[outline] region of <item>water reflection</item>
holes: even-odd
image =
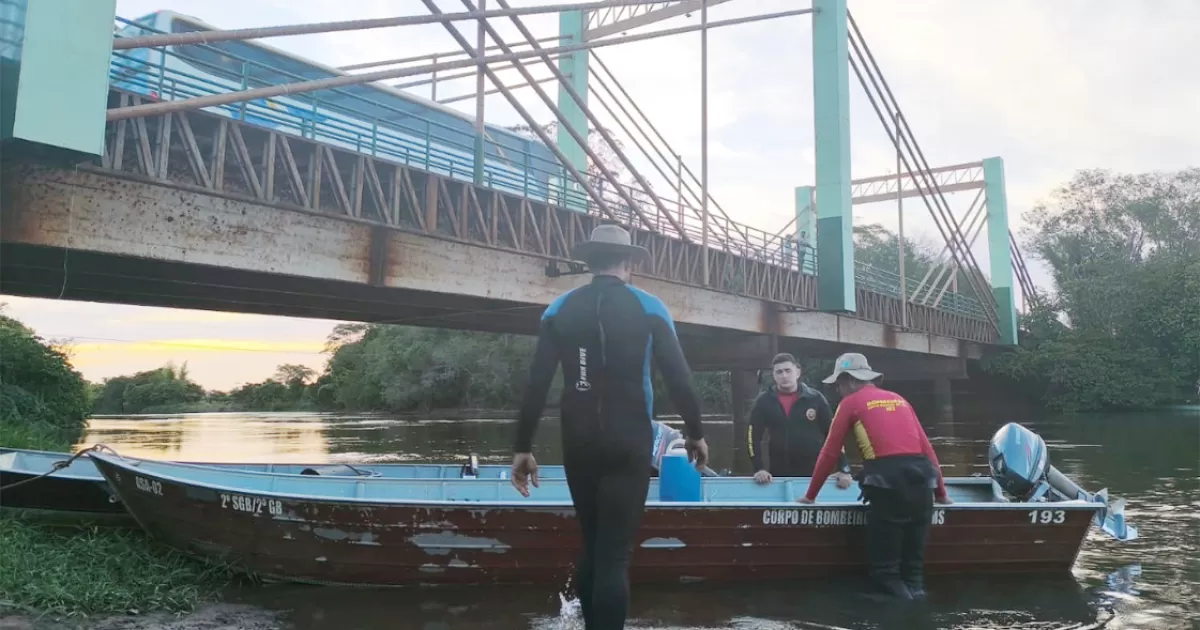
[[[1200,415],[1194,412],[1021,420],[1047,440],[1054,464],[1090,490],[1108,487],[1111,494],[1128,500],[1127,515],[1141,530],[1140,540],[1121,544],[1097,533],[1090,535],[1070,576],[931,579],[931,602],[923,607],[896,608],[857,594],[859,583],[818,579],[789,584],[658,587],[635,586],[631,627],[694,630],[705,628],[783,629],[788,628],[1069,629],[1200,628]],[[507,415],[466,419],[273,413],[269,414],[217,414],[93,419],[81,445],[103,442],[134,456],[203,461],[325,462],[460,461],[474,451],[487,463],[508,462],[513,428]],[[239,595],[250,601],[287,611],[300,630],[354,628],[362,630],[492,628],[582,629],[559,594],[544,588],[407,589],[379,590],[276,586]],[[993,432],[1011,418],[962,421],[928,427],[947,475],[987,474],[986,449]],[[705,423],[715,469],[731,466],[733,429],[728,419],[710,418]],[[540,463],[561,464],[558,422],[543,421],[535,443]]]
[[[979,628],[1083,628],[1095,623],[1098,615],[1090,603],[1090,594],[1073,579],[1057,577],[933,580],[930,585],[936,594],[925,606],[915,607],[880,601],[857,593],[862,584],[838,580],[744,585],[635,586],[628,627],[685,630],[704,628],[909,628],[916,629]],[[557,594],[527,587],[477,589],[447,588],[416,590],[326,589],[284,586],[256,592],[250,600],[286,611],[299,630],[335,630],[352,619],[355,627],[424,630],[441,628],[571,630],[582,627],[572,604]]]
[[[84,447],[97,443],[107,444],[122,454],[137,457],[202,462],[248,462],[295,463],[324,462],[331,448],[326,438],[327,419],[317,414],[262,413],[256,414],[212,413],[92,419],[78,447]]]

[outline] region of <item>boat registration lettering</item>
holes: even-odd
[[[762,522],[766,525],[825,526],[848,525],[865,525],[865,512],[859,510],[835,509],[769,509],[763,511]]]
[[[254,514],[261,514],[264,510],[271,515],[281,515],[283,511],[281,501],[273,499],[240,495],[232,495],[221,493],[220,498],[222,508]]]
[[[135,484],[138,489],[144,492],[161,496],[163,495],[162,486],[161,482],[149,479],[139,476],[135,476]]]
[[[866,511],[844,509],[836,510],[792,509],[769,509],[763,511],[762,520],[763,525],[827,526],[848,525],[864,525],[866,521]],[[931,518],[931,525],[943,525],[945,521],[945,510],[939,509],[933,511]]]
[[[1028,513],[1031,524],[1061,524],[1065,522],[1065,511],[1061,510],[1033,510]]]

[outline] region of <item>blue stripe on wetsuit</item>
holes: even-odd
[[[640,304],[648,315],[661,318],[668,326],[671,332],[675,333],[674,322],[664,303],[658,298],[636,287],[626,284],[625,286],[637,297]],[[654,397],[651,364],[652,351],[654,340],[653,332],[647,342],[643,367],[643,384],[648,416],[652,422],[654,418]]]

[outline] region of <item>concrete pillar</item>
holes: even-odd
[[[0,45],[3,77],[0,81],[0,137],[6,152],[26,151],[74,162],[103,155],[108,91],[108,76],[112,51],[115,0],[19,0],[0,4],[0,16],[3,20]]]
[[[583,147],[575,141],[565,127],[568,126],[576,131],[586,140],[588,136],[588,121],[583,109],[561,85],[558,90],[557,105],[562,115],[557,133],[556,144],[572,165],[581,173],[587,173],[588,159]],[[575,91],[586,101],[588,93],[588,67],[589,51],[585,49],[565,54],[558,61],[560,71],[567,77]],[[560,46],[576,44],[584,41],[587,17],[585,12],[578,10],[560,12]],[[587,210],[587,194],[563,168],[559,176],[567,191],[567,198],[564,202],[564,207],[579,210]]]
[[[953,420],[954,411],[953,408],[952,383],[949,378],[936,378],[933,382],[934,401],[938,422],[948,422]]]
[[[1005,178],[1002,158],[995,157],[982,160],[985,184],[990,275],[993,293],[996,300],[1000,330],[999,343],[1003,345],[1017,345],[1017,315],[1015,302],[1012,260],[1010,250]]]
[[[814,204],[814,188],[810,186],[799,186],[795,190],[796,234],[795,238],[797,246],[798,258],[798,268],[803,273],[816,274],[816,269],[815,249],[816,245],[817,219]]]
[[[731,374],[733,429],[733,474],[740,475],[752,474],[750,458],[747,448],[747,434],[749,426],[749,412],[754,399],[759,394],[755,370],[734,370]]]
[[[853,248],[850,159],[849,85],[847,0],[813,0],[813,75],[816,171],[818,308],[823,311],[840,312],[856,312]]]

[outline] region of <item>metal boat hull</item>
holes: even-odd
[[[563,480],[544,480],[531,499],[521,499],[506,481],[312,479],[306,482],[277,475],[219,475],[167,466],[136,466],[109,455],[97,455],[94,462],[146,532],[174,547],[220,561],[237,563],[264,577],[301,582],[384,585],[533,583],[562,584],[569,576],[579,551],[579,530]],[[631,575],[635,581],[790,579],[862,571],[865,507],[852,501],[858,490],[839,491],[829,485],[822,494],[839,502],[803,507],[792,500],[808,485],[805,478],[759,487],[746,478],[705,479],[705,503],[670,504],[657,501],[657,480],[653,480],[643,524],[636,540]],[[1082,502],[1031,504],[995,502],[990,479],[950,479],[948,485],[957,503],[935,509],[926,558],[929,573],[1066,572],[1071,567],[1098,507]]]

